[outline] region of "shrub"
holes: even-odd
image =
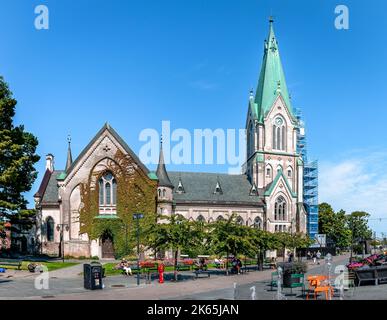
[[[279,265],[283,270],[283,274],[305,274],[307,271],[307,265],[305,262],[297,261],[296,262],[286,263],[278,263],[278,267]]]

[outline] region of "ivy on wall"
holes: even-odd
[[[110,234],[114,243],[115,255],[119,257],[125,254],[132,254],[135,247],[136,239],[136,222],[133,218],[133,213],[139,212],[144,214],[144,218],[140,220],[140,229],[147,229],[156,222],[156,205],[157,181],[149,178],[146,174],[133,159],[130,155],[125,155],[121,151],[117,151],[113,159],[108,159],[101,165],[97,165],[98,170],[93,170],[90,174],[87,182],[80,185],[81,200],[82,204],[79,217],[80,225],[80,233],[84,234],[88,234],[89,240],[94,240],[99,239],[106,233]],[[110,218],[99,218],[99,193],[98,180],[109,170],[114,176],[117,182],[117,203],[116,207],[117,213]]]

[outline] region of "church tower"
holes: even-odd
[[[251,183],[255,183],[267,205],[266,212],[267,217],[266,230],[271,231],[305,231],[305,211],[303,207],[303,187],[302,183],[303,177],[303,165],[301,157],[297,152],[297,131],[298,123],[293,110],[280,57],[278,42],[274,33],[273,18],[269,20],[269,35],[264,44],[264,55],[256,93],[250,92],[249,103],[246,125],[247,143],[247,160],[246,173]]]
[[[162,142],[161,140],[160,147],[159,161],[157,169],[156,174],[158,178],[157,197],[157,208],[158,212],[164,215],[168,215],[172,214],[173,194],[174,185],[171,182],[166,169],[165,164],[163,152]]]

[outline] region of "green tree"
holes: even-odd
[[[320,233],[324,234],[335,243],[337,247],[343,248],[349,246],[351,242],[351,231],[348,226],[347,219],[345,211],[341,210],[339,212],[335,213],[331,206],[327,203],[323,203],[319,205],[319,229]]]
[[[372,239],[372,232],[368,226],[368,218],[370,215],[369,213],[362,211],[354,211],[347,217],[348,221],[348,226],[351,231],[351,260],[353,253],[353,244],[363,243],[367,240]],[[363,246],[363,254],[364,252],[364,244]]]
[[[148,238],[147,243],[150,247],[167,250],[171,249],[174,257],[174,276],[176,282],[177,280],[177,267],[179,251],[186,250],[201,244],[204,237],[203,230],[199,227],[197,223],[189,221],[182,216],[177,214],[173,214],[170,216],[160,216],[161,220],[152,228],[152,232],[148,233]]]
[[[261,230],[257,228],[253,228],[252,230],[251,228],[251,242],[254,248],[255,252],[257,256],[257,263],[260,271],[264,270],[263,269],[264,257],[266,251],[269,250],[273,250],[277,248],[279,246],[275,234],[271,233],[267,231]]]
[[[254,250],[253,245],[251,241],[251,237],[250,228],[246,226],[239,225],[236,220],[236,214],[232,214],[227,220],[223,220],[217,221],[211,224],[210,237],[210,244],[212,251],[216,254],[226,254],[226,274],[228,274],[228,258],[231,253],[235,256],[239,254],[249,254]]]
[[[38,143],[37,137],[25,131],[23,125],[14,126],[13,119],[15,112],[15,108],[17,103],[7,85],[4,81],[3,77],[0,77],[0,224],[4,219],[8,219],[15,223],[19,223],[23,221],[25,226],[29,220],[27,218],[34,214],[34,210],[27,210],[27,201],[24,197],[24,193],[30,191],[31,187],[37,176],[34,164],[41,158],[35,153]]]
[[[277,245],[277,249],[280,249],[283,253],[283,261],[285,261],[286,254],[285,250],[287,249],[285,248],[290,248],[293,242],[292,240],[292,236],[290,233],[286,232],[277,232],[279,233],[274,233]]]

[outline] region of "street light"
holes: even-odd
[[[121,227],[125,228],[125,255],[129,254],[128,253],[128,222],[123,220],[122,221],[123,226]]]
[[[64,264],[64,247],[63,230],[66,229],[64,230],[69,231],[69,225],[64,223],[60,224],[58,224],[56,228],[58,232],[60,231],[60,249],[59,255],[62,256],[62,261]]]
[[[140,256],[140,231],[139,220],[143,218],[145,216],[141,213],[134,213],[133,215],[133,219],[136,220],[137,232],[136,231],[137,241],[137,285],[141,284],[140,283],[140,268],[139,264]]]

